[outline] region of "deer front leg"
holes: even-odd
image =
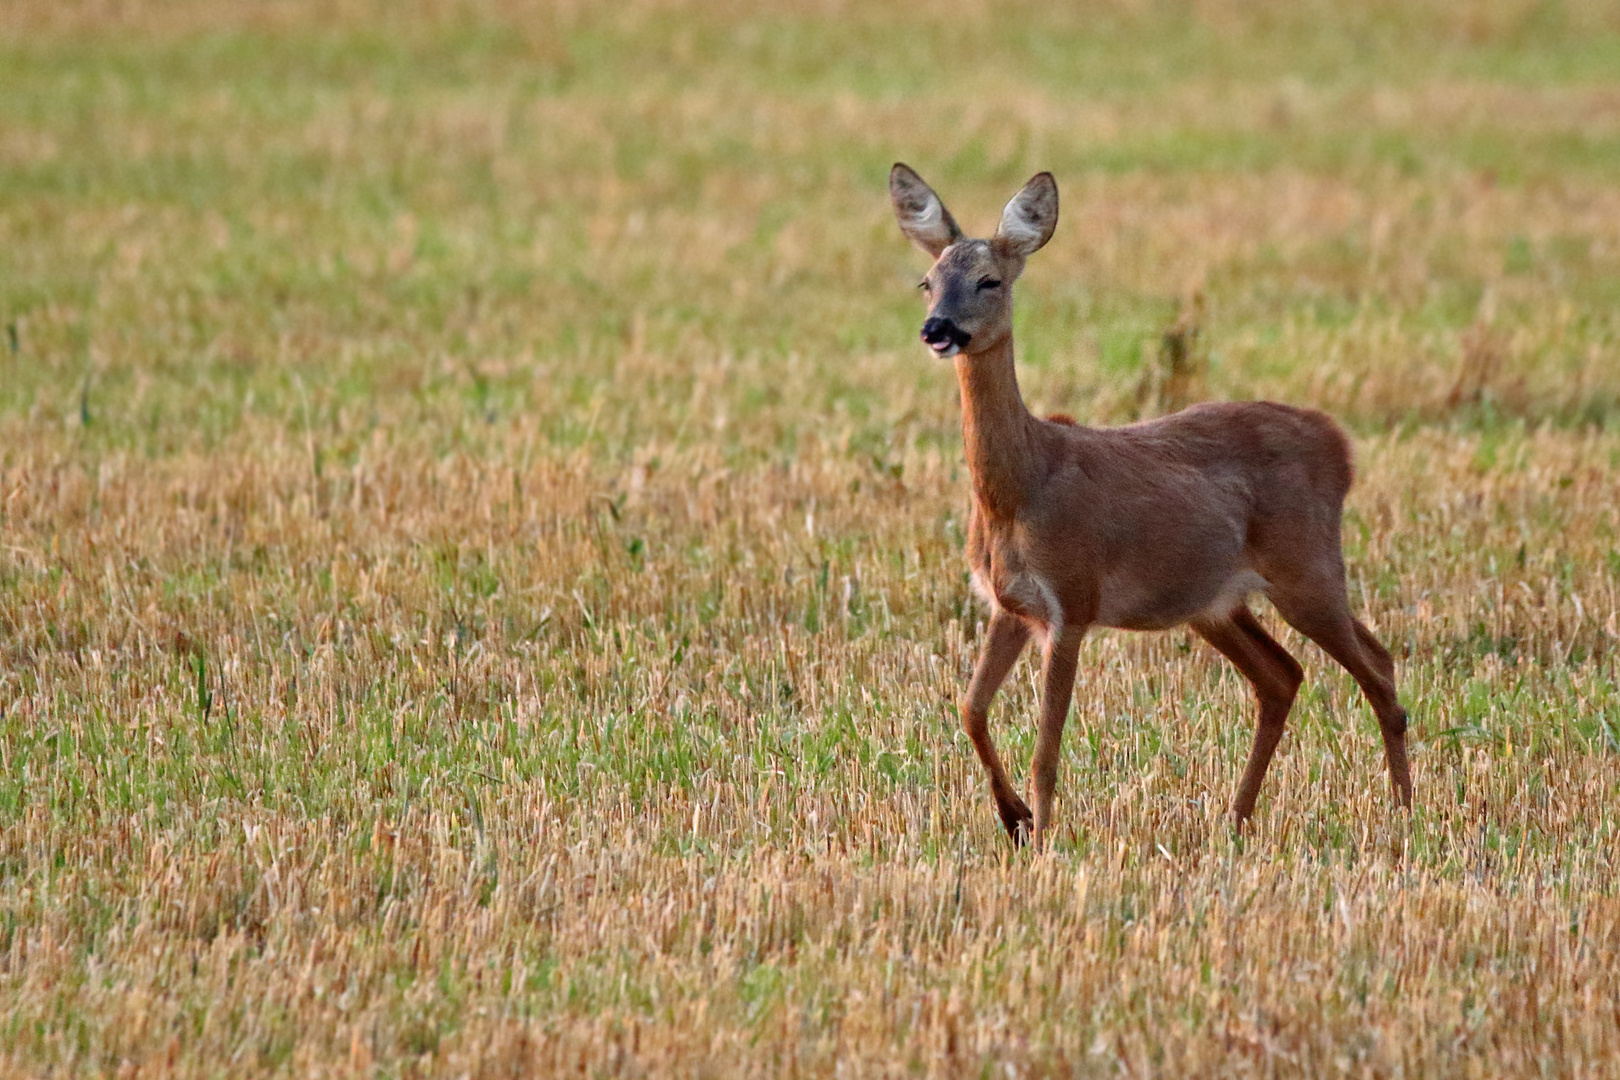
[[[1062,734],[1066,720],[1077,670],[1078,654],[1082,633],[1050,636],[1043,649],[1043,701],[1032,770],[1034,785],[1034,841],[1037,849],[1043,848],[1050,823]]]
[[[1029,630],[1019,619],[999,609],[992,614],[987,637],[967,692],[959,704],[963,725],[988,776],[1001,821],[1016,845],[1027,841],[1034,818],[1027,805],[1014,791],[990,736],[988,726],[988,709],[995,694],[1011,670],[1029,637]]]

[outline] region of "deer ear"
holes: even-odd
[[[1059,207],[1056,181],[1049,172],[1042,172],[1033,177],[1006,206],[992,243],[1005,254],[1026,257],[1038,250],[1049,241],[1057,225]]]
[[[936,259],[945,248],[962,238],[962,233],[951,215],[934,191],[908,166],[898,163],[892,167],[889,180],[891,201],[902,232],[917,246]]]

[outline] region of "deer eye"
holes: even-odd
[[[977,284],[977,289],[981,291],[993,289],[1000,287],[1002,283],[1000,280],[987,277],[979,280]]]

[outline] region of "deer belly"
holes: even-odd
[[[1241,568],[1227,574],[1207,576],[1190,580],[1149,582],[1134,576],[1114,577],[1104,580],[1097,622],[1110,627],[1133,630],[1154,630],[1167,629],[1193,620],[1224,618],[1252,592],[1267,590],[1270,582],[1251,569]]]

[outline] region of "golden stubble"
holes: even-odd
[[[733,470],[709,453],[670,451],[618,471],[546,458],[520,429],[482,458],[430,455],[403,436],[317,478],[297,446],[151,462],[113,457],[92,477],[50,455],[17,455],[2,477],[10,565],[3,705],[28,800],[5,827],[5,856],[31,884],[11,891],[7,971],[18,1061],[129,1062],[199,1075],[232,1052],[313,1069],[414,1061],[427,1071],[492,1075],[534,1067],[667,1071],[898,1070],[951,1074],[989,1058],[1032,1067],[1327,1070],[1343,1059],[1379,1075],[1488,1053],[1529,1067],[1557,1037],[1563,1060],[1597,1070],[1612,1052],[1616,909],[1608,879],[1612,753],[1570,731],[1588,694],[1614,709],[1609,670],[1620,603],[1608,555],[1620,516],[1609,439],[1545,430],[1504,439],[1487,469],[1481,438],[1440,432],[1363,441],[1347,531],[1355,602],[1396,653],[1415,732],[1418,820],[1391,820],[1372,724],[1349,682],[1295,638],[1310,680],[1249,838],[1235,842],[1223,818],[1250,720],[1245,686],[1216,658],[1177,635],[1102,635],[1088,645],[1060,790],[1068,832],[1054,857],[1008,859],[949,703],[970,665],[973,629],[950,531],[961,481],[943,452],[909,456],[900,481],[813,445],[779,468]],[[164,808],[119,806],[117,755],[89,748],[114,737],[149,769],[189,776]],[[458,749],[445,770],[373,756],[377,727],[408,743],[431,723]],[[860,731],[823,769],[781,759],[784,728],[807,743],[846,722]],[[997,724],[1016,738],[1035,696],[1027,673],[1008,686]],[[329,786],[256,781],[253,763],[288,756]],[[1530,715],[1470,714],[1475,689],[1539,703]],[[474,554],[499,584],[486,596],[445,584]],[[215,712],[200,722],[189,672],[202,655]],[[235,745],[204,750],[232,708]],[[79,1022],[55,1026],[66,986]],[[219,770],[238,773],[241,790],[210,788]],[[207,566],[208,584],[172,586]],[[690,760],[657,764],[677,744]]]

